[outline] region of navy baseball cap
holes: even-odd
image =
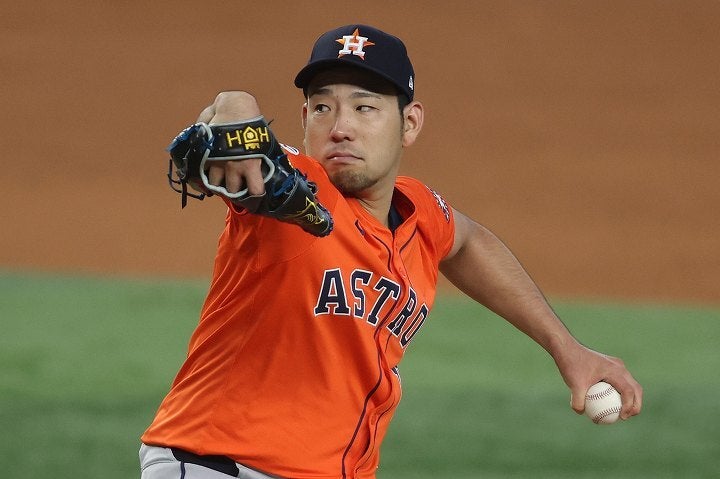
[[[315,75],[321,71],[336,66],[348,65],[372,72],[389,81],[412,102],[414,94],[414,71],[404,43],[398,38],[373,27],[360,24],[342,26],[321,35],[315,43],[308,63],[297,75],[294,82],[295,86],[305,90]]]

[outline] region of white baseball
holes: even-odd
[[[585,398],[585,413],[595,424],[612,424],[618,420],[622,405],[620,394],[615,389],[613,386],[605,382],[600,382],[590,387],[587,392]]]

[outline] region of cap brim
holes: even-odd
[[[319,60],[308,64],[298,73],[294,81],[295,87],[306,90],[311,81],[319,72],[330,69],[334,67],[342,67],[355,68],[373,73],[387,81],[397,89],[400,93],[407,94],[400,86],[396,84],[394,79],[380,71],[370,66],[366,65],[361,62],[350,61],[339,59],[329,59]]]

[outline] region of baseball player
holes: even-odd
[[[622,418],[640,413],[642,390],[620,360],[589,350],[572,337],[510,251],[489,231],[448,205],[440,195],[416,179],[397,175],[403,150],[414,143],[423,126],[424,106],[414,98],[415,73],[402,40],[368,25],[347,25],[321,35],[315,44],[307,64],[294,79],[303,92],[304,153],[276,141],[254,97],[244,92],[223,92],[168,147],[177,177],[169,176],[182,196],[218,195],[228,206],[225,228],[220,237],[212,281],[184,363],[141,441],[142,479],[269,478],[375,478],[381,444],[402,394],[398,363],[429,317],[434,301],[439,270],[471,297],[502,316],[549,352],[572,393],[572,408],[580,413],[586,388],[602,379],[612,383],[623,396]]]

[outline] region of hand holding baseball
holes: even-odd
[[[571,408],[580,414],[586,411],[586,394],[599,380],[612,385],[622,405],[618,415],[618,419],[627,419],[640,413],[642,406],[643,388],[633,377],[619,358],[606,355],[590,349],[577,342],[571,342],[564,347],[554,352],[553,356],[564,380],[571,390]]]

